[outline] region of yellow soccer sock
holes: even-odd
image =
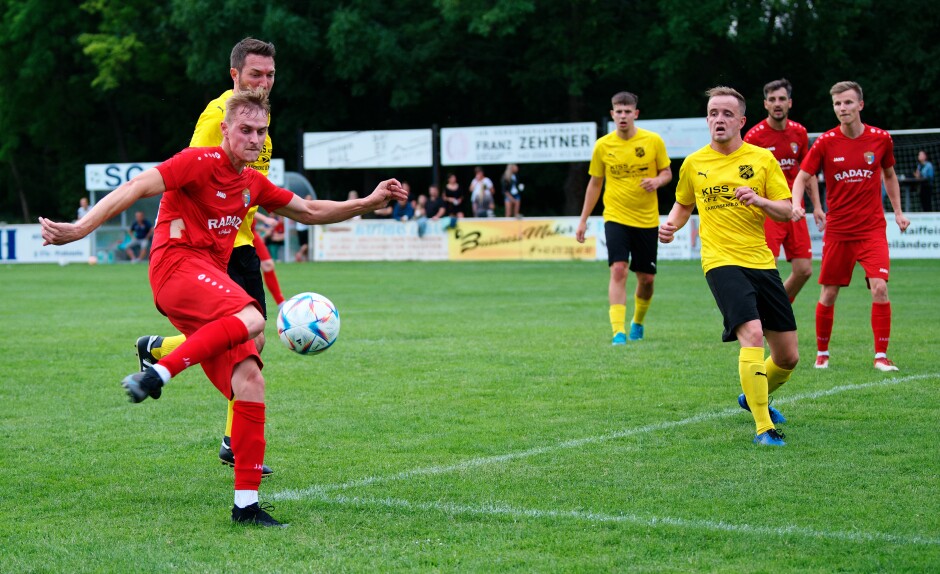
[[[775,427],[771,421],[768,406],[768,379],[764,362],[764,347],[742,347],[739,356],[739,371],[741,386],[746,398],[756,425],[756,433],[761,434]]]
[[[635,307],[633,319],[633,323],[642,325],[651,302],[651,299],[643,299],[635,295]]]
[[[227,417],[224,436],[231,437],[233,421],[234,411],[234,404],[235,400],[233,397],[228,403],[227,413]]]
[[[765,362],[768,386],[768,394],[771,394],[790,379],[793,370],[784,369],[776,365],[770,356],[768,356]]]
[[[170,337],[165,337],[162,342],[160,347],[155,347],[151,349],[151,354],[158,360],[159,360],[168,355],[186,340],[186,336],[181,334]]]
[[[625,325],[626,309],[625,305],[616,304],[610,305],[609,312],[609,316],[613,333],[614,334],[625,332],[624,325]]]

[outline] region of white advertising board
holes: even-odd
[[[693,118],[639,120],[634,121],[636,126],[656,133],[663,138],[669,158],[683,158],[710,143],[710,134],[705,117]],[[607,133],[614,131],[616,125],[612,122],[607,123]]]
[[[111,191],[147,169],[157,166],[159,162],[138,162],[134,163],[86,164],[85,169],[86,188],[89,192],[100,191]],[[271,159],[268,177],[275,185],[284,186],[285,182],[285,164],[283,159]]]
[[[426,230],[422,237],[418,233],[418,223],[414,221],[403,222],[387,220],[354,220],[336,224],[313,226],[313,260],[318,261],[367,261],[400,260],[448,260],[448,236],[444,228],[446,220],[428,221]]]
[[[330,132],[309,132],[303,134],[304,162],[304,169],[352,169],[402,167],[432,167],[432,131],[428,129],[410,130],[360,131]]]
[[[43,240],[41,236],[41,226],[37,224],[27,225],[0,225],[0,263],[87,263],[91,252],[91,240],[89,236],[65,246],[43,246]]]
[[[441,143],[441,165],[483,165],[490,164],[575,162],[590,161],[598,126],[592,122],[571,123],[443,128],[440,131]]]

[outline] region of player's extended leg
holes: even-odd
[[[268,514],[269,506],[262,507],[259,503],[258,492],[262,476],[262,466],[266,444],[264,436],[265,414],[264,379],[259,366],[254,357],[250,357],[234,366],[232,377],[232,391],[238,398],[233,405],[233,423],[231,431],[232,450],[236,455],[234,504],[232,510],[232,521],[250,523],[265,526],[283,526]]]
[[[805,258],[795,258],[790,261],[792,269],[791,273],[784,282],[784,287],[791,303],[794,301],[797,295],[812,275],[812,266],[811,259]]]
[[[630,328],[629,339],[635,341],[644,339],[644,329],[643,324],[653,296],[655,275],[637,271],[635,274],[637,281],[637,285],[634,296],[634,313]]]
[[[132,402],[141,402],[149,396],[155,399],[159,398],[162,386],[173,377],[185,369],[217,355],[251,339],[263,330],[265,324],[263,316],[253,305],[249,305],[236,314],[211,321],[197,330],[182,344],[175,351],[144,371],[135,373],[125,378],[122,383]]]
[[[625,305],[626,299],[627,263],[623,261],[617,261],[610,264],[609,299],[609,316],[613,334],[612,345],[626,345],[625,325],[626,309]]]
[[[822,369],[828,368],[829,360],[829,346],[834,320],[834,307],[840,288],[838,285],[823,285],[821,289],[821,293],[819,301],[816,308],[816,329],[817,355],[815,368]]]

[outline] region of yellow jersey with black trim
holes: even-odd
[[[189,147],[212,147],[221,145],[223,139],[220,127],[224,117],[226,102],[234,94],[233,90],[228,90],[215,99],[209,102],[198,120]],[[234,247],[253,244],[252,226],[258,206],[252,206],[238,230]],[[267,176],[269,171],[273,148],[269,133],[267,132],[262,150],[257,161],[253,162],[249,166]],[[269,113],[268,120],[268,126],[271,119]]]
[[[645,191],[640,184],[641,179],[656,177],[661,170],[669,166],[670,162],[663,139],[656,133],[638,128],[636,134],[628,140],[621,139],[614,131],[598,139],[595,144],[589,168],[589,175],[605,178],[603,219],[638,228],[655,228],[659,226],[658,193]]]
[[[727,156],[706,146],[689,155],[682,164],[676,192],[676,201],[684,205],[696,205],[698,209],[702,265],[705,272],[716,267],[731,265],[756,269],[774,269],[776,262],[766,243],[764,228],[766,214],[761,208],[741,204],[735,197],[735,189],[744,186],[752,188],[758,195],[774,201],[791,198],[791,194],[785,177],[773,153],[768,150],[743,142],[741,147]]]

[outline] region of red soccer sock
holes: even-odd
[[[168,369],[172,377],[187,368],[226,351],[250,339],[249,333],[244,323],[238,318],[234,316],[228,316],[208,323],[191,335],[178,347],[168,355],[159,360],[159,364]]]
[[[231,440],[232,451],[235,458],[235,481],[234,486],[235,490],[252,490],[257,491],[261,481],[262,469],[266,444],[264,436],[265,412],[265,403],[243,401],[235,399],[233,406],[233,420]]]
[[[816,330],[817,348],[819,352],[828,352],[833,325],[834,317],[834,306],[826,306],[821,303],[817,303],[816,312]]]
[[[277,277],[273,268],[271,271],[262,271],[264,283],[274,299],[276,304],[279,305],[284,302],[285,299],[281,291]]]
[[[890,302],[879,303],[873,301],[871,313],[871,322],[874,339],[874,343],[875,353],[886,353],[889,344],[891,325],[891,309]]]

